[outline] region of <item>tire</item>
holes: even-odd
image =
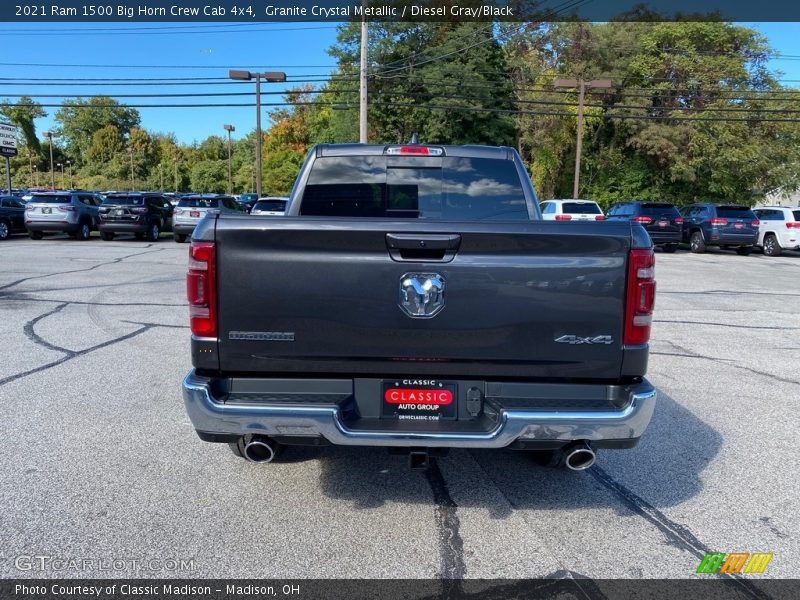
[[[751,254],[752,250],[752,246],[743,246],[745,247],[740,247],[736,248],[736,253],[741,256],[747,256]]]
[[[763,251],[764,255],[772,257],[776,257],[781,255],[782,249],[775,235],[771,233],[766,235],[763,241]]]
[[[81,222],[75,236],[79,241],[88,241],[90,237],[91,233],[91,226],[89,222]]]
[[[43,233],[39,231],[29,231],[28,234],[31,240],[41,240],[43,237]]]
[[[160,228],[158,222],[152,222],[149,226],[147,233],[147,240],[151,242],[158,242],[160,235]]]
[[[113,232],[100,231],[100,236],[103,241],[110,241],[114,239],[115,235]]]
[[[10,234],[10,226],[8,222],[4,220],[0,220],[0,241],[6,240]]]
[[[677,243],[673,244],[665,244],[662,248],[664,253],[675,253],[677,249]]]
[[[706,252],[707,248],[702,235],[701,231],[694,231],[690,237],[690,251],[693,253],[702,253]]]
[[[173,238],[176,243],[185,243],[187,235],[183,234],[173,233]]]

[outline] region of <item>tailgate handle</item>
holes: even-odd
[[[399,261],[430,261],[449,262],[454,258],[460,246],[461,240],[461,234],[403,234],[387,233],[386,238],[387,248],[392,259]]]

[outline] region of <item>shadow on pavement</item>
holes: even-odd
[[[458,489],[458,504],[485,506],[495,518],[505,518],[516,508],[529,508],[563,510],[608,506],[627,511],[594,476],[588,473],[539,467],[527,452],[507,450],[452,450],[448,456],[439,460],[446,484],[452,489]],[[606,476],[633,490],[655,507],[674,506],[695,497],[702,489],[701,474],[719,451],[723,439],[718,433],[665,393],[659,390],[658,404],[652,421],[641,443],[632,450],[599,450],[598,464]],[[431,490],[423,473],[409,471],[406,457],[389,455],[385,449],[348,447],[288,448],[282,457],[283,461],[319,460],[321,468],[321,489],[327,496],[352,502],[355,507],[376,507],[388,502],[430,504]]]

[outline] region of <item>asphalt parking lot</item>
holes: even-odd
[[[796,577],[800,521],[800,497],[797,493],[800,378],[800,253],[775,258],[718,251],[703,255],[657,253],[658,294],[649,375],[661,394],[654,419],[642,443],[632,451],[600,451],[598,464],[586,473],[541,468],[520,452],[454,451],[427,473],[409,471],[404,458],[359,448],[289,449],[280,464],[252,465],[234,457],[226,446],[203,443],[194,434],[181,404],[180,381],[191,366],[183,278],[188,247],[165,239],[154,244],[129,240],[76,242],[65,237],[33,241],[17,236],[0,245],[0,429],[1,577],[394,577],[499,577],[692,578],[705,551],[774,553],[764,577]],[[69,559],[120,559],[126,566],[112,571],[41,568],[18,558],[35,555]],[[152,561],[192,560],[187,570],[138,565]]]

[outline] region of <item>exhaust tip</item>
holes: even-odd
[[[245,458],[252,463],[269,463],[275,458],[276,450],[275,443],[266,438],[254,438],[245,445],[243,452]]]
[[[570,469],[576,471],[586,470],[595,464],[596,460],[596,454],[588,445],[583,443],[569,448],[565,453],[565,465]]]

